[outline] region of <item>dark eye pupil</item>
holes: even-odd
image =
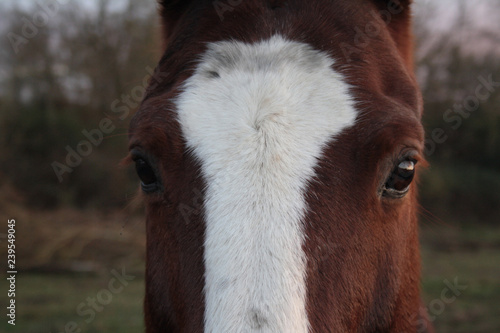
[[[404,161],[400,162],[396,168],[392,173],[386,184],[386,188],[391,189],[398,191],[405,191],[411,183],[413,179],[415,171],[415,163],[409,159]]]
[[[145,161],[142,159],[138,159],[135,161],[136,171],[143,184],[146,185],[152,184],[156,182],[156,177],[154,172],[150,165]]]

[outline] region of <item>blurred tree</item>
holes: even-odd
[[[123,8],[110,7],[111,1],[100,0],[96,11],[83,7],[73,0],[70,6],[61,6],[57,16],[52,18],[46,27],[41,27],[36,35],[20,47],[18,53],[14,52],[7,38],[1,38],[1,50],[10,50],[3,53],[3,70],[0,92],[0,174],[7,175],[0,182],[10,182],[23,192],[28,204],[40,207],[52,207],[63,204],[82,206],[107,207],[121,205],[132,185],[126,173],[115,172],[119,162],[126,155],[126,129],[130,118],[121,119],[110,111],[111,103],[134,87],[143,84],[143,79],[148,75],[147,66],[153,68],[157,57],[156,44],[157,23],[154,5],[145,5],[141,0],[129,0]],[[111,118],[116,129],[77,166],[72,173],[66,174],[60,184],[51,166],[53,161],[65,162],[67,145],[75,150],[79,141],[87,139],[81,131],[98,128],[101,120],[106,117]],[[23,18],[30,18],[38,8],[30,9],[4,8],[8,13],[4,22],[7,32],[22,32]]]
[[[500,29],[499,22],[494,26],[477,26],[481,22],[473,16],[472,4],[462,0],[458,2],[458,10],[453,23],[447,31],[435,33],[435,25],[430,24],[438,13],[435,3],[428,6],[415,18],[415,30],[417,41],[417,72],[424,99],[424,116],[423,120],[427,130],[428,138],[434,129],[443,129],[446,136],[445,142],[434,144],[436,149],[428,149],[428,158],[431,162],[431,170],[425,174],[422,180],[422,205],[444,220],[453,220],[463,222],[496,222],[500,213],[500,135],[500,111],[498,107],[500,100],[500,87],[493,87],[490,95],[485,99],[478,97],[477,88],[482,84],[481,77],[487,80],[490,76],[495,82],[500,82],[500,46],[496,32]],[[497,2],[481,3],[488,6],[481,9],[491,17],[499,17],[500,7]]]

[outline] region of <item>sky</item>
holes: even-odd
[[[490,28],[494,26],[498,27],[498,11],[491,11],[492,6],[500,7],[498,0],[476,0],[472,1],[442,0],[438,1],[434,0],[415,0],[413,8],[415,15],[424,15],[425,19],[429,19],[429,23],[437,27],[435,28],[445,30],[449,29],[454,20],[460,13],[460,3],[463,2],[465,12],[467,16],[467,20],[473,24],[476,28]]]
[[[63,5],[69,5],[73,1],[77,0],[0,0],[0,4],[10,7],[14,6],[18,6],[25,9],[31,8],[38,5],[39,3],[48,2],[46,3],[57,2]],[[80,5],[89,9],[90,10],[96,10],[99,0],[81,0],[77,1]],[[109,0],[111,10],[112,9],[118,10],[124,8],[128,1],[126,0]]]

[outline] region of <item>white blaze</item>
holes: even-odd
[[[230,41],[210,44],[193,76],[186,81],[184,89],[176,101],[179,121],[187,143],[201,163],[202,172],[207,184],[205,203],[206,236],[204,250],[205,270],[205,332],[277,332],[296,333],[307,332],[309,325],[306,310],[306,258],[303,250],[304,232],[303,220],[306,210],[305,192],[323,148],[340,131],[354,123],[356,113],[345,82],[341,74],[332,69],[333,60],[324,53],[315,50],[306,44],[286,40],[278,35],[268,40],[253,44]]]

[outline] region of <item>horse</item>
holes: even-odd
[[[433,332],[420,298],[420,261],[418,235],[416,173],[425,163],[423,153],[422,100],[412,68],[411,0],[247,0],[163,0],[159,2],[164,51],[129,129],[129,161],[135,164],[146,207],[146,233],[147,239],[144,313],[146,332]]]

